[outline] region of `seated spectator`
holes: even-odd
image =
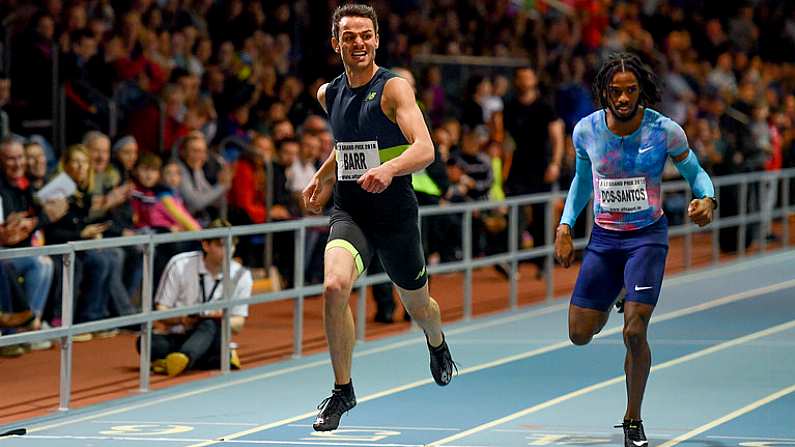
[[[139,155],[139,148],[137,142],[134,137],[127,135],[116,141],[112,148],[113,163],[121,178],[122,182],[126,182],[132,180],[132,173]]]
[[[199,231],[201,227],[185,208],[182,200],[172,188],[179,186],[181,179],[180,169],[176,161],[163,166],[164,180],[168,180],[169,185],[161,185],[161,161],[159,157],[153,154],[144,154],[139,159],[134,170],[135,188],[131,202],[133,206],[135,225],[137,229],[149,229],[159,233],[166,232],[189,231]]]
[[[11,248],[31,247],[34,234],[38,229],[54,220],[60,219],[66,212],[68,206],[65,199],[51,201],[42,208],[34,202],[33,192],[26,174],[26,162],[23,147],[20,140],[9,137],[0,141],[0,210],[0,225],[3,235],[0,239],[0,246]],[[34,327],[39,328],[53,277],[53,262],[47,255],[11,259],[5,262],[11,265],[24,280],[24,290],[30,306],[36,317]]]
[[[106,238],[133,235],[133,212],[129,202],[132,192],[132,182],[122,182],[121,175],[114,165],[110,163],[111,149],[111,139],[100,131],[89,131],[83,137],[83,144],[89,152],[94,172],[90,220],[104,220],[110,222],[111,226],[105,234]],[[111,289],[110,316],[121,316],[136,313],[130,298],[141,282],[143,265],[135,260],[141,257],[142,247],[118,247],[106,249],[112,260],[110,279]],[[125,275],[125,264],[127,268]]]
[[[121,175],[114,165],[110,163],[111,149],[111,139],[101,132],[97,131],[89,131],[83,137],[82,143],[89,152],[94,170],[93,192],[95,196],[102,197],[116,187],[121,184]],[[129,198],[129,193],[125,196],[120,198],[112,203],[102,203],[103,208],[111,208]]]
[[[24,148],[27,165],[27,169],[26,173],[31,187],[33,191],[37,191],[45,185],[49,173],[47,163],[47,159],[43,146],[37,142],[29,140],[25,143]]]
[[[156,103],[135,111],[131,114],[128,126],[129,133],[134,136],[143,152],[151,152],[165,156],[169,156],[175,142],[188,133],[183,123],[183,115],[185,104],[185,95],[180,85],[168,84],[162,89],[161,98],[165,105],[164,109],[165,117],[165,126],[163,130],[163,147],[158,140],[158,130],[161,117],[161,113]]]
[[[214,173],[210,163],[207,144],[203,134],[196,132],[192,132],[183,139],[180,151],[182,174],[182,181],[179,190],[191,214],[197,219],[200,224],[205,225],[215,218],[219,217],[226,206],[226,194],[231,184],[232,174],[228,168],[224,167]]]
[[[174,376],[192,368],[218,368],[220,364],[221,342],[221,319],[224,313],[219,310],[155,321],[151,343],[151,355],[154,371]],[[165,310],[221,300],[223,296],[223,261],[226,254],[224,239],[202,240],[202,251],[180,253],[169,261],[166,273],[161,280],[154,300],[156,310]],[[230,299],[237,300],[250,297],[253,282],[250,272],[232,259],[230,266],[231,284],[235,287],[230,293]],[[248,314],[248,305],[238,305],[229,309],[231,330],[235,333],[241,332]],[[220,219],[212,222],[208,228],[222,228],[232,226],[227,222]],[[231,365],[238,369],[240,365],[236,352],[232,351]],[[140,338],[137,346],[140,353]]]
[[[135,188],[131,202],[134,212],[134,219],[136,231],[141,232],[167,233],[177,231],[195,231],[202,227],[185,208],[177,190],[159,185],[160,179],[161,161],[159,157],[153,154],[143,154],[138,160],[134,172]],[[178,253],[195,250],[197,244],[191,241],[161,244],[157,246],[154,259],[154,280],[158,281],[169,260]],[[168,175],[169,181],[179,181],[181,176],[181,169],[177,166],[169,169],[178,171],[176,175]]]
[[[155,212],[154,221],[158,222],[160,221],[170,224],[171,231],[197,231],[203,228],[189,212],[186,207],[183,199],[179,192],[179,188],[182,182],[182,172],[178,160],[172,159],[163,165],[161,172],[161,182],[160,187],[156,189],[159,202],[154,211]]]
[[[59,244],[84,239],[99,239],[111,226],[110,222],[95,223],[88,219],[92,201],[91,186],[93,178],[93,170],[88,150],[82,145],[73,145],[65,150],[59,167],[77,184],[77,191],[68,199],[69,205],[67,212],[63,217],[44,226],[45,241],[49,244]],[[94,321],[104,318],[109,302],[110,275],[112,266],[112,259],[108,252],[101,250],[78,251],[76,255],[74,283],[75,287],[75,300],[74,323]],[[54,304],[54,320],[60,320],[60,307],[62,280],[60,273],[62,269],[62,257],[55,257],[56,280],[50,294],[51,300]],[[75,335],[72,340],[80,342],[88,341],[95,337],[102,338],[115,335],[118,331],[111,330]]]
[[[286,119],[281,119],[274,122],[271,129],[271,136],[275,142],[279,142],[285,139],[291,139],[295,137],[295,131],[294,127],[290,121]]]

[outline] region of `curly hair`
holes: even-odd
[[[661,100],[661,96],[660,89],[656,75],[649,66],[642,61],[637,55],[626,52],[611,53],[602,65],[596,75],[593,82],[593,91],[594,97],[598,98],[599,103],[602,108],[608,108],[607,88],[613,77],[618,72],[631,72],[635,75],[640,87],[640,91],[639,104],[645,106],[650,106],[655,104]]]

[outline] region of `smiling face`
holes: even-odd
[[[615,118],[620,121],[630,121],[636,116],[639,106],[640,90],[640,86],[634,73],[630,71],[616,72],[607,87],[607,102],[610,109]]]
[[[374,63],[376,49],[379,47],[379,37],[375,30],[375,24],[370,18],[354,16],[345,16],[340,19],[339,24],[339,37],[332,37],[332,46],[336,52],[340,54],[344,65],[351,69],[364,69],[370,66]]]
[[[26,161],[22,144],[17,141],[4,143],[0,150],[0,162],[2,165],[2,171],[7,180],[16,180],[23,177],[25,175]]]
[[[25,153],[28,171],[32,178],[43,179],[47,173],[47,160],[42,146],[38,144],[29,144],[25,146]]]
[[[91,162],[87,151],[83,151],[73,150],[68,153],[63,165],[64,170],[72,179],[76,183],[82,187],[85,187],[88,183],[91,166]]]

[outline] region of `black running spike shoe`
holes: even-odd
[[[427,343],[430,355],[430,369],[435,382],[440,386],[446,386],[452,380],[453,372],[458,372],[457,366],[452,359],[448,345],[447,345],[443,334],[443,341],[441,345],[434,347]]]
[[[625,447],[648,447],[648,442],[643,427],[642,420],[625,420],[620,424],[615,426],[615,428],[623,428],[624,434],[624,443]]]
[[[355,407],[356,403],[355,395],[352,391],[349,395],[338,389],[334,389],[331,396],[327,397],[318,405],[317,409],[320,410],[313,425],[314,431],[331,431],[337,429],[343,414]]]

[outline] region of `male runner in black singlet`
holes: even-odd
[[[355,338],[353,317],[348,303],[353,283],[369,264],[373,254],[377,253],[386,272],[398,288],[402,300],[411,317],[424,331],[430,353],[430,369],[436,384],[446,386],[452,378],[454,365],[442,332],[439,306],[429,295],[426,270],[418,225],[418,205],[412,187],[410,174],[423,169],[433,161],[434,153],[431,139],[410,85],[403,79],[374,64],[375,52],[379,45],[377,17],[373,9],[367,5],[349,4],[337,8],[333,16],[331,45],[340,54],[345,68],[344,73],[318,90],[317,98],[328,114],[337,147],[323,164],[303,193],[307,209],[317,211],[326,203],[333,189],[334,200],[329,240],[325,251],[323,296],[325,328],[335,379],[332,395],[322,401],[313,428],[318,431],[336,430],[342,415],[356,405],[351,379],[352,352]]]

